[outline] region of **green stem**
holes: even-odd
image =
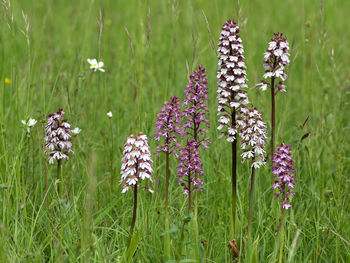
[[[182,244],[184,239],[184,235],[185,221],[184,221],[181,229],[181,233],[178,249],[176,256],[176,262],[180,262],[181,252],[182,254],[181,250],[182,252]]]
[[[271,117],[271,136],[270,147],[271,145],[270,154],[271,154],[270,158],[272,159],[272,158],[274,151],[275,132],[275,79],[273,76],[271,79]],[[275,66],[275,63],[274,64]]]
[[[63,184],[63,180],[61,174],[61,168],[62,162],[61,164],[61,160],[60,158],[57,162],[57,180],[58,178],[57,191],[60,198],[61,196],[62,188]]]
[[[168,195],[169,179],[169,153],[167,150],[166,155],[166,183],[165,188],[166,186],[165,191],[165,214],[168,219]]]
[[[111,118],[110,120],[110,124],[111,140],[111,144],[110,161],[110,186],[112,190],[113,188],[113,180],[114,176],[113,163],[113,158],[114,146],[113,142],[114,138],[113,133],[113,124]]]
[[[25,185],[27,184],[27,180],[29,171],[29,161],[30,145],[30,136],[29,138],[27,133],[26,137],[27,135],[27,152],[26,161],[26,165],[25,170],[26,168],[25,175]]]
[[[282,263],[283,252],[285,231],[285,226],[283,225],[285,225],[284,221],[285,215],[285,211],[286,210],[282,209],[281,227],[281,235],[280,250],[279,259],[279,263]]]
[[[168,231],[169,229],[169,224],[168,205],[168,196],[169,178],[169,153],[167,150],[166,155],[166,180],[165,199],[165,231]],[[171,256],[170,249],[170,238],[169,234],[166,234],[164,238],[164,247],[167,258],[167,260],[170,260]]]
[[[133,215],[131,225],[130,231],[130,235],[128,243],[130,243],[132,235],[133,235],[135,225],[136,221],[137,213],[137,193],[138,195],[137,182],[134,186],[134,200]]]
[[[232,213],[231,218],[232,238],[234,238],[236,221],[236,209],[237,189],[236,191],[237,185],[237,136],[234,137],[236,137],[234,141],[232,143],[232,200],[231,207]],[[232,126],[234,127],[236,126],[235,109],[232,113]]]
[[[255,179],[255,167],[252,165],[251,176],[250,180],[249,195],[249,203],[248,220],[248,235],[250,239],[250,231],[252,220],[252,216],[253,198],[254,181]],[[252,159],[252,164],[255,162],[255,156],[253,156]]]

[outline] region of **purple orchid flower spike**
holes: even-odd
[[[199,154],[198,150],[196,147],[196,141],[187,139],[186,146],[180,149],[180,154],[179,163],[177,168],[178,176],[178,182],[184,189],[183,193],[188,195],[188,212],[190,213],[192,204],[191,195],[193,191],[202,190],[203,180],[199,176],[203,175],[202,165]]]
[[[268,48],[264,56],[264,66],[265,70],[264,79],[268,79],[270,81],[262,80],[257,86],[262,90],[270,89],[271,93],[271,134],[270,145],[271,145],[270,152],[272,158],[274,152],[275,134],[275,129],[276,123],[275,119],[276,103],[276,99],[275,97],[278,92],[285,92],[286,88],[283,82],[287,79],[286,68],[290,62],[289,45],[286,38],[284,37],[282,33],[274,33],[274,37],[272,38]],[[280,78],[280,80],[277,84],[277,82]]]
[[[48,116],[48,120],[46,126],[46,136],[45,138],[47,153],[49,156],[49,163],[53,164],[55,160],[58,162],[61,160],[69,160],[69,154],[74,153],[71,148],[72,148],[72,144],[70,140],[71,138],[71,125],[67,121],[62,119],[65,113],[61,108],[57,112]]]
[[[62,118],[65,113],[61,108],[55,113],[49,114],[45,130],[45,141],[46,153],[49,157],[49,163],[53,165],[56,159],[57,163],[57,177],[58,181],[57,186],[57,191],[60,197],[61,195],[61,185],[63,180],[61,170],[62,160],[69,160],[69,155],[74,153],[71,148],[72,148],[71,137],[71,125],[67,121]]]
[[[265,152],[266,133],[266,126],[263,120],[259,111],[255,108],[241,107],[241,117],[236,120],[240,128],[239,130],[239,134],[242,140],[241,143],[241,147],[243,152],[241,155],[243,161],[247,160],[252,159],[252,168],[259,168],[265,164],[264,156]]]
[[[171,154],[175,155],[175,157],[178,157],[178,149],[181,147],[178,141],[183,134],[183,129],[182,131],[181,124],[182,120],[181,117],[179,101],[178,97],[172,96],[170,102],[165,101],[164,105],[160,112],[157,116],[155,126],[155,133],[154,140],[158,141],[162,140],[162,144],[157,147],[157,151],[156,155],[158,156],[160,152],[164,152],[166,157],[165,196],[165,224],[166,228],[165,231],[168,231],[169,227],[168,204],[168,195],[170,171],[169,166],[170,165],[169,160]],[[170,253],[170,242],[168,239],[165,243],[165,249],[169,255]]]
[[[148,180],[152,183],[152,161],[147,136],[141,132],[139,132],[138,136],[130,135],[127,139],[124,147],[121,170],[121,179],[120,183],[124,186],[123,187],[122,193],[126,193],[130,188],[133,189],[134,197],[133,215],[131,223],[129,242],[132,237],[135,225],[137,213],[137,207],[138,191],[140,180]],[[148,186],[142,187],[152,193],[154,191]]]
[[[181,128],[181,121],[182,121],[181,117],[179,101],[178,97],[172,96],[170,102],[166,101],[165,100],[164,105],[159,114],[157,115],[155,127],[155,133],[154,140],[159,141],[164,137],[164,143],[157,147],[157,156],[161,152],[178,155],[176,152],[179,147],[178,138],[182,136],[183,132]]]
[[[147,179],[152,182],[152,161],[148,143],[147,136],[141,132],[140,132],[136,138],[134,135],[129,136],[124,146],[121,170],[121,183],[123,184],[123,188],[122,193],[126,193],[129,189],[133,187],[137,187],[139,180],[145,180]],[[145,188],[153,194],[153,190],[149,187]]]
[[[227,141],[231,143],[232,147],[232,177],[231,181],[232,185],[231,206],[231,233],[234,237],[236,217],[236,207],[237,191],[236,187],[237,183],[237,140],[238,126],[237,122],[240,112],[240,107],[249,103],[247,93],[244,89],[247,88],[246,67],[244,60],[244,51],[241,39],[239,33],[239,28],[234,20],[229,20],[223,25],[219,40],[218,57],[219,58],[217,75],[218,83],[217,95],[218,103],[218,118],[219,125],[217,129],[221,132],[221,137],[225,136]]]
[[[208,138],[206,138],[210,125],[209,124],[208,117],[209,113],[207,103],[208,105],[208,96],[206,70],[202,65],[199,65],[198,70],[195,70],[193,74],[191,75],[188,84],[184,93],[185,96],[183,101],[182,108],[183,106],[182,116],[184,123],[183,127],[185,130],[185,134],[189,136],[196,141],[196,148],[202,146],[204,150],[209,149],[208,145],[210,142]]]
[[[275,193],[275,197],[280,199],[282,204],[282,209],[288,210],[291,206],[291,199],[296,195],[292,192],[295,186],[296,179],[295,181],[295,174],[294,176],[295,171],[293,167],[294,162],[291,156],[291,146],[286,145],[282,142],[281,146],[277,147],[272,159],[272,172],[274,175],[275,180],[272,186],[273,190],[277,190],[279,193]]]

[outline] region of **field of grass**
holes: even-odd
[[[287,92],[277,95],[277,145],[284,141],[292,146],[297,182],[292,207],[287,212],[283,262],[350,262],[350,105],[350,22],[349,18],[350,1],[264,0],[241,1],[215,0],[182,1],[178,0],[141,1],[89,0],[62,1],[46,0],[2,0],[0,15],[0,122],[0,262],[119,262],[127,247],[132,210],[132,192],[121,195],[120,172],[123,145],[127,136],[142,131],[148,135],[152,153],[158,144],[153,140],[155,119],[164,101],[174,95],[182,97],[190,74],[200,63],[207,69],[210,119],[210,149],[202,153],[205,188],[198,196],[198,240],[190,223],[185,226],[182,254],[177,253],[183,221],[187,214],[187,199],[176,181],[176,160],[172,157],[169,196],[170,232],[164,234],[164,190],[165,164],[163,156],[154,157],[154,189],[160,181],[160,188],[152,195],[145,191],[140,192],[136,234],[138,248],[131,262],[165,262],[164,237],[170,235],[172,260],[178,256],[184,262],[194,262],[198,256],[202,262],[232,262],[232,253],[227,245],[230,238],[231,145],[218,137],[216,109],[217,69],[216,47],[222,26],[227,19],[238,20],[245,51],[250,101],[260,110],[270,129],[270,98],[268,92],[261,92],[254,87],[263,74],[263,56],[273,32],[284,32],[291,46],[291,61],[288,71]],[[254,243],[248,245],[246,236],[248,200],[249,164],[239,162],[236,238],[241,254],[239,262],[277,262],[281,236],[275,233],[280,217],[280,203],[273,198],[271,169],[269,164],[257,171],[255,184],[252,234]],[[41,119],[63,107],[69,123],[82,129],[81,133],[72,139],[74,155],[62,165],[63,182],[56,182],[56,166],[46,162],[49,190],[48,197],[50,213],[47,208],[44,161],[42,147],[43,133]],[[86,60],[94,57],[104,61],[106,72],[92,72]],[[30,117],[38,120],[29,138],[21,121]],[[62,199],[56,192],[56,183],[64,185]],[[200,240],[198,247],[200,255],[196,255],[193,243]],[[110,111],[114,114],[110,120],[105,113]]]

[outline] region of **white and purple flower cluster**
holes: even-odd
[[[185,147],[180,148],[180,154],[179,163],[177,168],[178,176],[178,182],[184,189],[183,194],[189,194],[193,191],[198,190],[203,190],[202,185],[204,184],[202,179],[197,176],[203,176],[202,164],[196,144],[196,140],[190,140],[188,139]]]
[[[282,203],[282,209],[289,209],[291,206],[291,197],[294,197],[293,189],[295,185],[295,179],[293,165],[294,162],[291,156],[291,146],[286,145],[282,142],[281,146],[277,147],[272,158],[272,168],[275,180],[272,186],[273,190],[278,189],[279,193],[275,193],[275,197],[280,199]]]
[[[241,118],[238,119],[237,122],[240,127],[239,134],[242,140],[241,143],[241,147],[243,151],[242,156],[243,160],[252,159],[252,167],[257,168],[265,164],[264,158],[265,150],[266,132],[266,126],[263,120],[259,111],[255,108],[241,107]]]
[[[218,84],[217,97],[219,104],[218,109],[219,123],[218,130],[221,130],[222,135],[227,137],[227,141],[233,142],[237,133],[237,127],[234,120],[236,117],[236,109],[239,109],[240,105],[244,105],[249,103],[246,91],[242,90],[243,88],[247,88],[246,67],[244,60],[242,40],[239,35],[239,27],[237,26],[235,21],[228,20],[223,26],[219,41],[218,56],[219,60],[218,65],[219,69],[217,74]]]
[[[282,80],[275,86],[275,92],[279,91],[286,92],[284,82],[287,78],[286,70],[286,66],[288,66],[290,62],[289,45],[286,38],[284,37],[282,33],[274,33],[274,36],[269,44],[269,46],[264,56],[264,66],[265,70],[264,79],[276,79],[278,78]],[[256,86],[259,86],[261,90],[265,90],[269,87],[271,87],[269,82],[263,80]]]
[[[62,160],[69,159],[69,154],[74,153],[71,148],[72,148],[72,143],[70,142],[71,134],[71,126],[67,121],[62,118],[65,113],[61,108],[55,113],[49,115],[46,127],[46,135],[45,139],[46,145],[46,151],[49,156],[49,164],[53,164],[55,160],[59,161]]]
[[[154,140],[159,141],[163,136],[164,140],[164,144],[157,146],[157,155],[161,152],[169,152],[169,154],[176,154],[176,152],[180,146],[178,142],[178,137],[182,136],[183,132],[180,126],[182,121],[181,116],[179,103],[179,99],[174,95],[171,99],[170,103],[167,101],[164,102],[164,105],[160,112],[157,116],[155,126],[155,133]]]
[[[208,105],[208,96],[206,70],[202,65],[198,65],[198,70],[195,70],[193,74],[190,75],[190,79],[184,93],[184,98],[182,106],[183,110],[182,115],[184,122],[183,128],[185,129],[185,134],[191,137],[197,142],[196,147],[202,146],[204,150],[208,149],[209,140],[206,136],[210,127],[208,119],[209,113],[207,103]]]
[[[124,144],[124,148],[122,161],[121,172],[121,183],[123,186],[122,194],[126,192],[133,186],[137,186],[139,179],[145,180],[146,178],[152,182],[152,176],[151,178],[152,170],[152,161],[147,136],[141,132],[140,132],[136,138],[134,135],[130,135],[127,139],[126,143]],[[149,187],[144,187],[152,193],[154,191]]]

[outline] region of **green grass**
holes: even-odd
[[[205,191],[199,194],[198,221],[200,240],[206,240],[205,245],[200,245],[204,262],[229,262],[230,252],[227,246],[230,236],[230,144],[218,138],[216,114],[216,78],[217,58],[211,43],[216,44],[223,23],[228,19],[239,20],[248,70],[249,99],[260,109],[265,120],[269,123],[270,113],[269,94],[256,91],[254,87],[263,74],[263,53],[274,31],[284,32],[291,45],[291,61],[286,93],[277,95],[277,143],[283,141],[292,145],[297,181],[292,209],[287,213],[284,255],[284,262],[350,262],[350,246],[340,238],[350,241],[350,153],[349,101],[350,97],[350,38],[349,1],[264,0],[244,1],[205,0],[191,1],[135,1],[90,1],[86,0],[66,1],[13,1],[7,10],[8,1],[4,0],[0,16],[0,92],[1,96],[0,119],[0,262],[117,262],[125,252],[132,212],[132,193],[122,195],[119,183],[122,147],[128,135],[142,131],[152,138],[155,118],[163,102],[172,95],[182,96],[189,73],[200,63],[208,70],[211,148],[202,154],[205,173]],[[50,211],[54,232],[52,236],[46,204],[45,174],[41,147],[42,137],[41,118],[63,107],[68,121],[83,130],[73,141],[74,155],[63,166],[65,200],[60,202],[55,191],[56,167],[46,163],[48,171]],[[140,240],[133,262],[164,262],[164,201],[165,158],[154,158],[155,182],[160,177],[160,193],[152,196],[144,190],[140,192],[138,216],[136,226]],[[271,170],[268,165],[257,171],[252,232],[258,262],[276,262],[279,251],[279,235],[275,234],[280,214],[278,201],[273,199]],[[169,203],[172,253],[174,260],[183,220],[187,214],[186,200],[176,182],[174,158],[172,158]],[[236,238],[241,250],[241,262],[245,262],[249,170],[247,164],[239,164]],[[194,259],[193,243],[195,238],[190,225],[186,225],[181,259]],[[86,58],[99,58],[105,62],[106,73],[91,73]],[[31,116],[39,120],[29,140],[21,120]],[[22,11],[28,15],[29,29],[27,34]],[[111,120],[113,133],[112,170],[111,167]],[[109,121],[106,113],[111,110],[114,117]],[[151,149],[155,152],[156,143],[150,141]],[[4,84],[5,76],[12,80],[10,84]],[[99,20],[104,29],[99,35]],[[308,132],[309,136],[301,141],[301,137]]]

